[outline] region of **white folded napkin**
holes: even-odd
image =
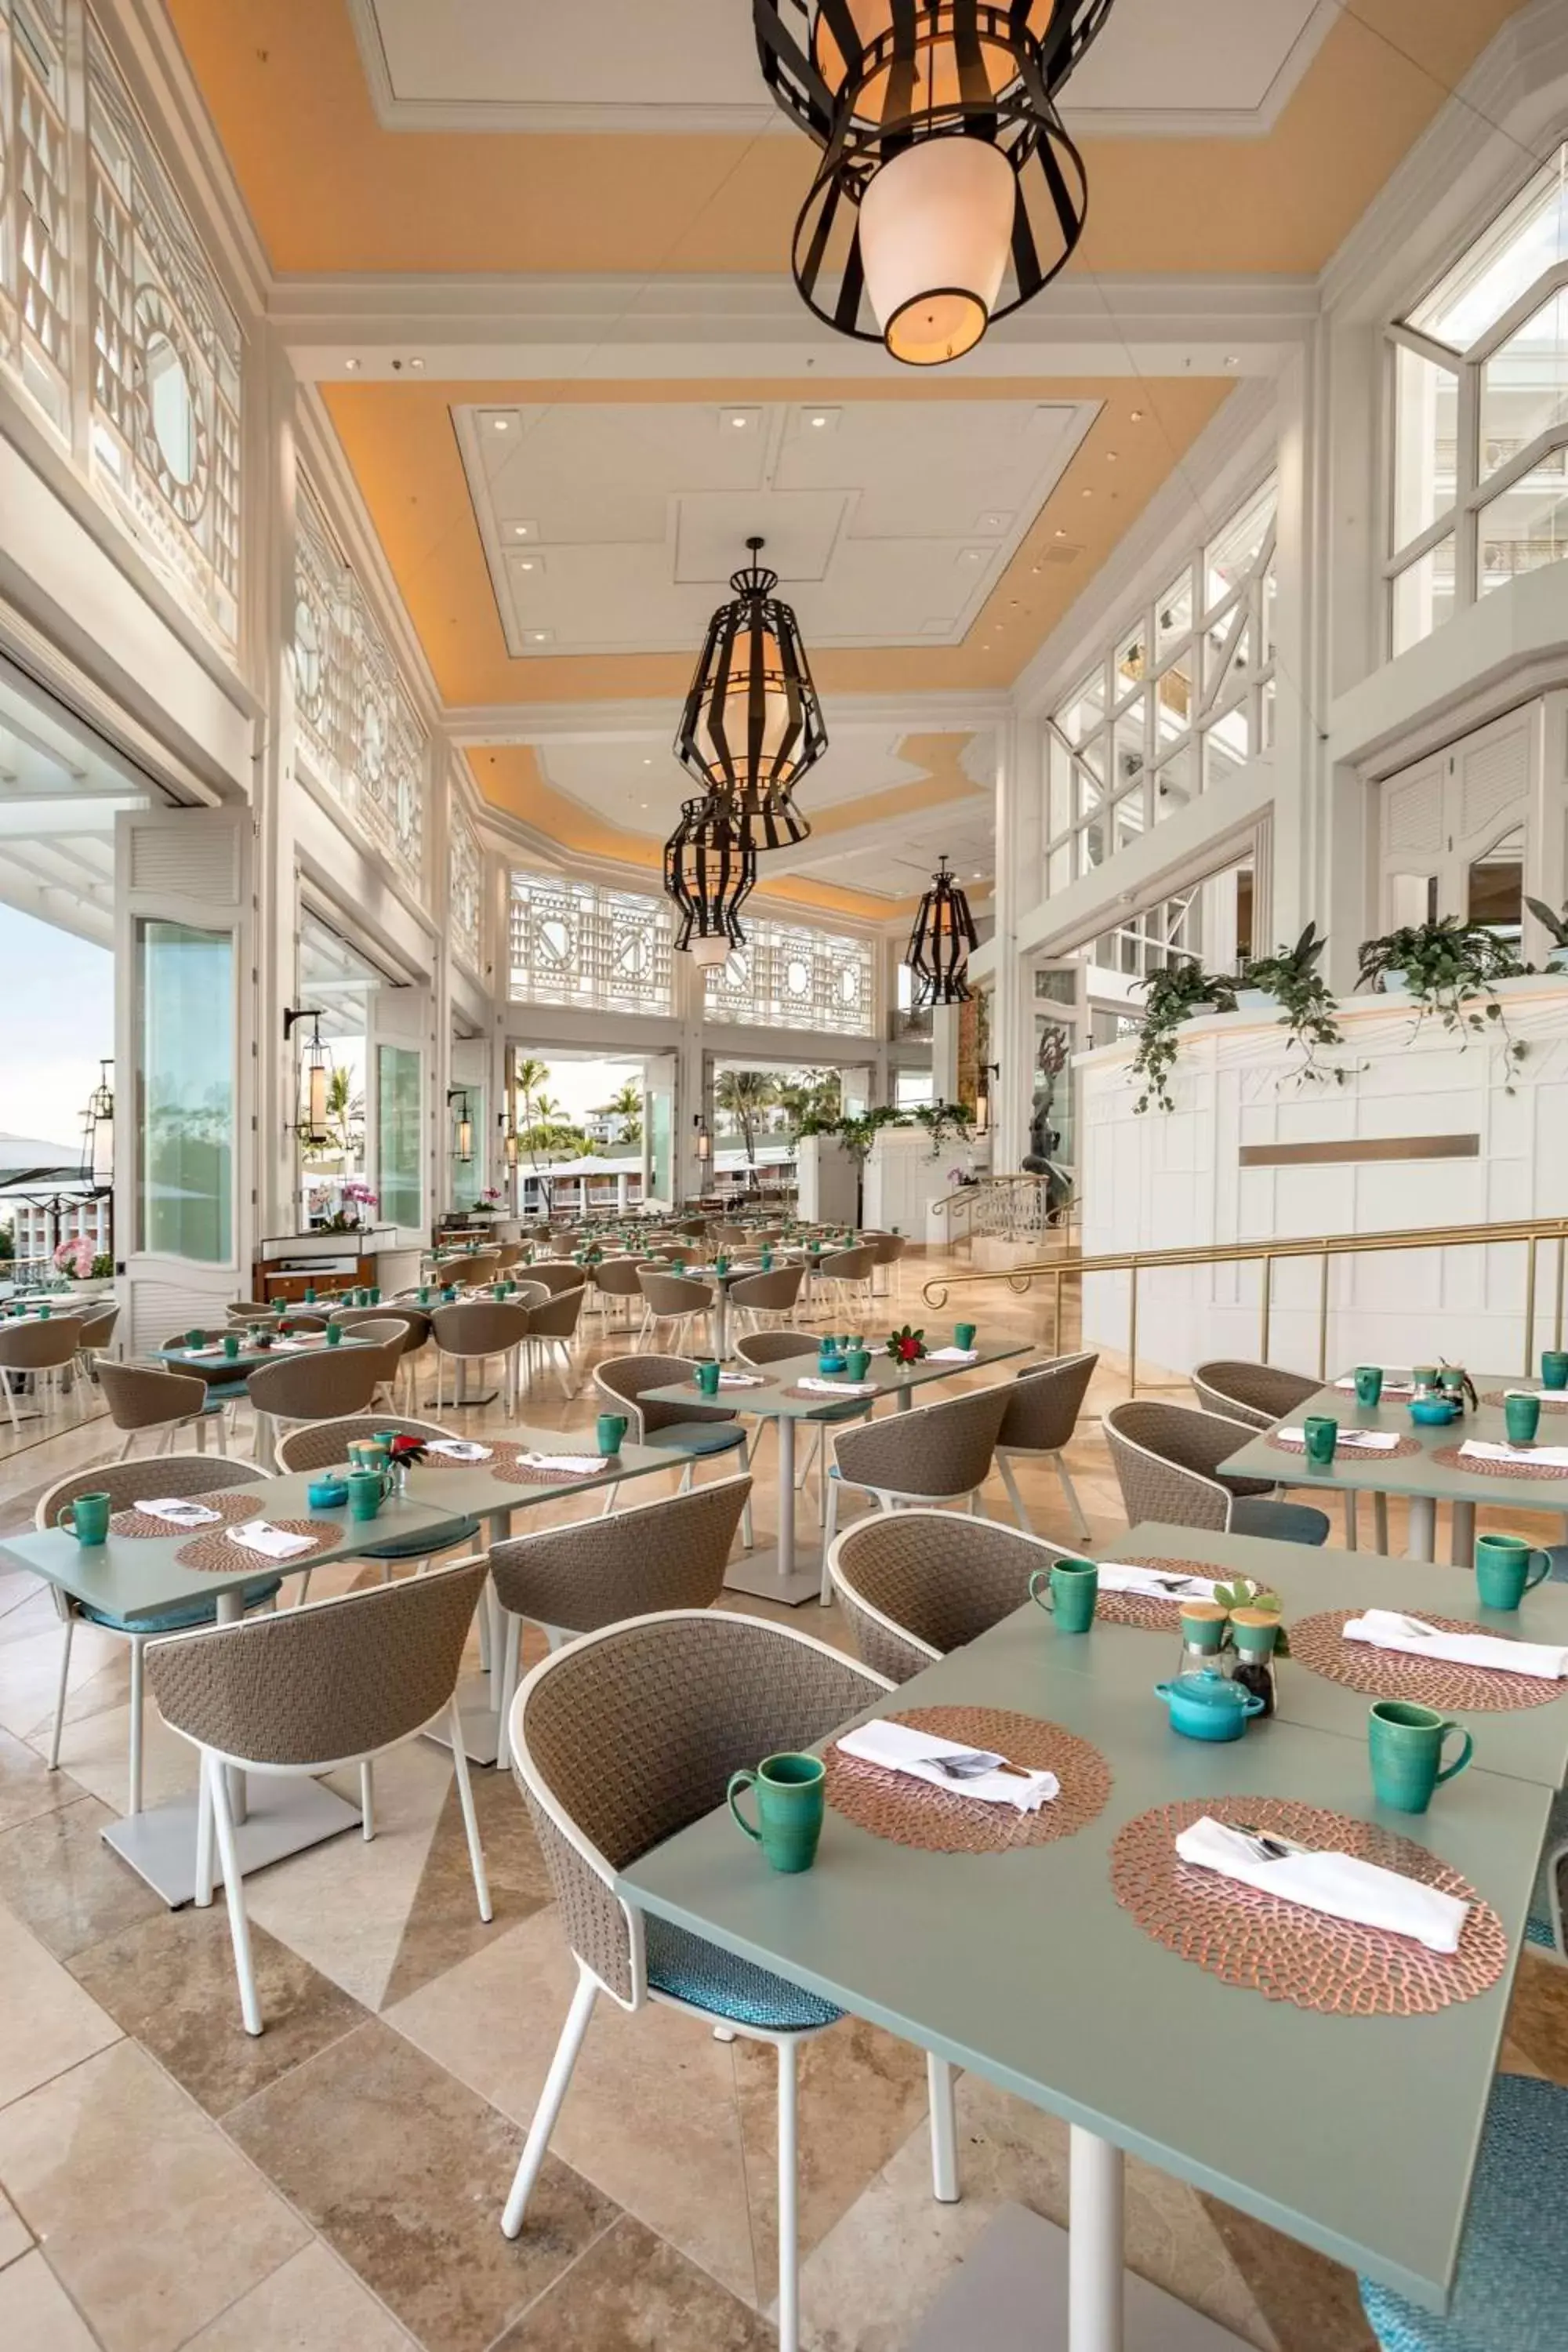
[[[1211,1579],[1195,1572],[1155,1570],[1144,1566],[1101,1563],[1099,1569],[1099,1587],[1101,1591],[1142,1594],[1160,1598],[1212,1600],[1219,1580]]]
[[[259,1517],[238,1525],[229,1530],[230,1539],[242,1547],[273,1560],[285,1560],[313,1549],[314,1539],[308,1536],[281,1529]]]
[[[605,1466],[605,1457],[595,1454],[545,1454],[534,1451],[524,1451],[518,1458],[526,1465],[555,1471],[586,1475],[601,1472]]]
[[[319,1344],[324,1344],[324,1334],[304,1334],[297,1336],[281,1336],[276,1339],[274,1344],[274,1351],[299,1351],[308,1349]]]
[[[463,1463],[475,1463],[491,1459],[491,1449],[473,1441],[459,1439],[439,1439],[427,1442],[426,1451]]]
[[[137,1501],[133,1507],[142,1513],[167,1521],[178,1528],[194,1528],[220,1523],[223,1515],[216,1510],[188,1498],[167,1497]]]
[[[195,1348],[186,1348],[182,1352],[187,1360],[225,1358],[226,1352],[220,1342]]]
[[[830,1379],[806,1374],[800,1377],[795,1385],[804,1391],[835,1396],[876,1394],[876,1384],[870,1381],[856,1382],[842,1379]]]
[[[1461,1456],[1510,1464],[1533,1464],[1555,1467],[1568,1467],[1568,1447],[1539,1445],[1520,1447],[1502,1443],[1466,1440],[1459,1448]]]
[[[763,1376],[757,1373],[734,1371],[721,1369],[720,1375],[720,1387],[766,1385]]]
[[[1414,1383],[1408,1381],[1385,1379],[1382,1381],[1381,1395],[1386,1398],[1405,1398],[1414,1395]],[[1353,1377],[1337,1379],[1333,1384],[1337,1391],[1354,1394],[1356,1384]]]
[[[928,1361],[940,1361],[973,1362],[977,1360],[978,1349],[961,1349],[955,1346],[948,1346],[928,1351]]]
[[[1349,1430],[1340,1427],[1337,1438],[1337,1448],[1374,1453],[1391,1453],[1397,1449],[1399,1439],[1397,1433]],[[1305,1445],[1305,1430],[1299,1426],[1281,1429],[1277,1434],[1283,1440]]]
[[[1174,1843],[1181,1860],[1340,1919],[1413,1937],[1433,1951],[1449,1956],[1457,1951],[1470,1906],[1458,1897],[1342,1852],[1293,1853],[1279,1859],[1261,1860],[1247,1836],[1205,1815],[1179,1833]]]
[[[945,1790],[986,1801],[1009,1803],[1021,1811],[1032,1812],[1059,1794],[1059,1780],[1048,1770],[1029,1770],[1026,1779],[996,1769],[969,1780],[952,1780],[927,1759],[942,1755],[962,1756],[974,1751],[962,1743],[890,1721],[879,1720],[863,1725],[838,1738],[836,1746],[847,1755],[920,1779]]]
[[[1446,1662],[1522,1674],[1546,1679],[1562,1679],[1568,1675],[1568,1645],[1517,1642],[1482,1633],[1457,1633],[1431,1627],[1416,1633],[1409,1629],[1424,1622],[1419,1617],[1407,1618],[1398,1612],[1373,1609],[1347,1621],[1342,1630],[1343,1638],[1415,1655],[1428,1655]]]

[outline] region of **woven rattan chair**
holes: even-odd
[[[672,1355],[635,1354],[608,1359],[595,1369],[594,1383],[607,1410],[627,1415],[636,1443],[669,1451],[675,1462],[685,1456],[680,1492],[691,1488],[698,1459],[723,1456],[727,1473],[749,1466],[750,1447],[745,1428],[729,1407],[708,1403],[694,1395],[691,1404],[658,1402],[647,1396],[647,1390],[695,1380],[696,1360]],[[742,1520],[743,1544],[750,1550],[753,1540],[749,1500]],[[604,1509],[608,1514],[619,1488],[613,1483],[606,1492]]]
[[[216,1622],[216,1601],[199,1599],[135,1618],[121,1618],[68,1595],[52,1585],[55,1606],[64,1623],[63,1644],[47,1769],[58,1770],[75,1626],[80,1620],[127,1641],[131,1654],[127,1814],[142,1811],[144,1725],[143,1653],[147,1643],[166,1634]],[[162,1456],[154,1463],[100,1465],[72,1473],[49,1486],[36,1507],[36,1526],[41,1529],[55,1528],[60,1509],[81,1494],[108,1493],[112,1513],[128,1508],[137,1501],[204,1494],[243,1485],[265,1484],[266,1473],[254,1462],[190,1454]],[[243,1588],[242,1607],[247,1611],[272,1605],[281,1586],[280,1577],[261,1575]]]
[[[795,1487],[804,1490],[813,1467],[817,1467],[817,1524],[823,1525],[826,1513],[826,1475],[827,1431],[833,1427],[870,1419],[876,1400],[855,1398],[798,1426],[796,1433]],[[783,1367],[784,1378],[798,1376],[788,1368],[796,1367],[799,1371],[814,1371],[818,1350],[817,1339],[795,1328],[762,1330],[743,1337],[736,1341],[735,1353],[741,1363],[775,1378]]]
[[[79,1317],[51,1317],[47,1319],[12,1322],[0,1325],[0,1390],[5,1392],[14,1433],[21,1426],[11,1380],[30,1377],[41,1410],[58,1406],[58,1373],[72,1363],[80,1349],[83,1321]]]
[[[833,1312],[865,1316],[871,1309],[873,1292],[873,1276],[879,1261],[876,1245],[868,1244],[823,1254],[814,1272],[814,1297],[819,1297],[824,1285],[832,1284]]]
[[[417,1375],[414,1360],[431,1342],[431,1318],[429,1310],[401,1299],[380,1306],[340,1310],[334,1319],[359,1340],[373,1336],[386,1338],[399,1337],[397,1375],[393,1386],[394,1397],[400,1386],[408,1403],[412,1403]]]
[[[862,1241],[874,1249],[877,1269],[881,1280],[873,1278],[873,1296],[897,1296],[901,1288],[900,1263],[909,1246],[908,1237],[900,1233],[862,1234]],[[892,1268],[890,1274],[883,1270]]]
[[[444,1402],[445,1361],[453,1360],[453,1406],[462,1405],[462,1366],[499,1357],[502,1365],[505,1412],[510,1415],[516,1411],[519,1353],[529,1333],[530,1310],[511,1301],[475,1300],[436,1307],[431,1314],[432,1335],[437,1352],[436,1411],[439,1413]]]
[[[834,1436],[834,1464],[829,1474],[821,1600],[826,1606],[832,1597],[826,1554],[836,1534],[840,1495],[847,1486],[869,1493],[879,1509],[891,1510],[900,1506],[966,1500],[972,1514],[981,1513],[981,1489],[992,1468],[996,1438],[1010,1396],[1010,1386],[1001,1384],[964,1393],[918,1411],[895,1413],[858,1429],[844,1429]]]
[[[621,1322],[630,1322],[632,1313],[631,1301],[637,1301],[639,1321],[643,1304],[638,1261],[628,1255],[604,1259],[592,1272],[595,1299],[607,1330],[614,1312]]]
[[[505,1276],[522,1262],[525,1253],[523,1244],[520,1242],[497,1244],[494,1252],[499,1270]]]
[[[996,1444],[996,1463],[1020,1528],[1028,1532],[1031,1525],[1014,1475],[1013,1461],[1016,1457],[1049,1460],[1057,1473],[1079,1541],[1086,1540],[1090,1531],[1061,1453],[1074,1434],[1085,1395],[1098,1362],[1098,1353],[1085,1352],[1024,1368],[1016,1376]]]
[[[678,1351],[689,1344],[689,1328],[693,1321],[710,1327],[715,1297],[713,1285],[684,1276],[640,1268],[639,1282],[644,1299],[644,1317],[637,1335],[639,1341],[658,1339],[661,1327],[667,1327],[670,1346]]]
[[[656,2000],[731,2033],[773,2044],[778,2058],[779,2352],[798,2352],[796,2058],[800,2042],[836,2022],[839,2013],[819,1998],[652,1916],[632,1911],[615,1892],[615,1874],[723,1801],[730,1774],[774,1751],[804,1748],[822,1739],[890,1686],[880,1677],[791,1628],[718,1611],[665,1612],[588,1634],[549,1657],[526,1678],[510,1710],[511,1767],[530,1808],[579,1979],[501,2218],[507,2237],[518,2236],[599,1993],[632,2012]],[[955,2197],[951,2073],[943,2061],[929,2061],[937,2194]]]
[[[279,1438],[276,1449],[278,1467],[282,1473],[301,1473],[346,1465],[349,1444],[387,1433],[444,1439],[459,1434],[437,1423],[374,1413],[300,1425]],[[355,1544],[356,1556],[381,1565],[384,1583],[391,1580],[394,1568],[412,1561],[420,1573],[437,1552],[473,1543],[480,1535],[480,1520],[470,1515],[460,1515],[414,1535]],[[297,1598],[302,1606],[308,1598],[311,1570],[304,1570]]]
[[[368,1410],[387,1372],[380,1349],[353,1346],[279,1356],[248,1375],[247,1384],[252,1406],[259,1420],[256,1451],[262,1461],[272,1460],[279,1428],[292,1423],[335,1420]]]
[[[587,1292],[582,1281],[574,1289],[556,1291],[551,1297],[529,1309],[524,1349],[531,1367],[534,1361],[552,1363],[564,1398],[569,1401],[577,1393],[573,1372],[572,1349]]]
[[[840,1533],[830,1549],[828,1570],[864,1664],[901,1683],[948,1654],[967,1644],[1026,1601],[1030,1571],[1070,1555],[1064,1549],[994,1522],[960,1518],[950,1513],[914,1510],[874,1515]]]
[[[582,1287],[587,1279],[585,1267],[569,1260],[545,1260],[531,1264],[527,1270],[528,1281],[543,1286],[552,1296]]]
[[[1324,1384],[1319,1380],[1265,1364],[1238,1360],[1216,1360],[1198,1365],[1189,1377],[1202,1409],[1246,1423],[1253,1429],[1265,1430],[1293,1414]],[[1379,1492],[1373,1496],[1375,1551],[1385,1556],[1388,1549],[1387,1496]],[[1357,1493],[1346,1489],[1343,1499],[1346,1549],[1358,1549]]]
[[[464,1283],[475,1288],[482,1287],[495,1278],[499,1271],[499,1257],[487,1251],[465,1256],[457,1270]]]
[[[90,1378],[96,1378],[96,1359],[110,1346],[121,1311],[119,1303],[111,1302],[84,1313],[81,1318],[78,1349],[79,1359],[82,1370]]]
[[[503,1616],[500,1766],[509,1762],[504,1745],[511,1700],[517,1688],[521,1630],[524,1619],[542,1628],[552,1649],[583,1633],[665,1610],[710,1608],[720,1597],[730,1552],[752,1489],[750,1477],[738,1475],[615,1514],[531,1533],[492,1545],[489,1556],[494,1588]]]
[[[764,1317],[782,1318],[786,1323],[794,1320],[805,1278],[805,1266],[799,1263],[747,1276],[732,1284],[729,1295],[732,1330],[738,1332],[744,1319],[753,1330],[763,1328]]]
[[[1568,1927],[1565,1923],[1563,1887],[1563,1869],[1568,1862],[1568,1791],[1560,1791],[1552,1798],[1541,1862],[1525,1928],[1526,1942],[1560,1963],[1568,1962]]]
[[[1151,1400],[1133,1400],[1112,1407],[1103,1417],[1103,1426],[1130,1527],[1152,1521],[1315,1545],[1325,1542],[1331,1523],[1317,1508],[1274,1499],[1271,1481],[1220,1477],[1218,1466],[1246,1441],[1246,1424],[1186,1407]]]
[[[99,1384],[113,1425],[126,1436],[118,1459],[128,1460],[140,1435],[153,1429],[163,1433],[160,1453],[172,1450],[177,1431],[194,1428],[197,1451],[205,1451],[205,1422],[212,1420],[219,1454],[226,1451],[224,1415],[227,1402],[196,1373],[169,1371],[154,1366],[100,1360]]]
[[[228,1768],[300,1778],[360,1764],[363,1836],[374,1836],[373,1759],[418,1735],[435,1716],[446,1714],[479,1916],[488,1922],[492,1915],[456,1696],[464,1646],[487,1570],[483,1558],[463,1561],[415,1580],[347,1595],[247,1624],[226,1626],[148,1646],[147,1675],[166,1721],[200,1751],[202,1773],[195,1897],[203,1907],[212,1901],[214,1831],[222,1869],[245,2028],[253,2036],[263,2031],[227,1780]]]

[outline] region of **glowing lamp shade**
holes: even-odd
[[[325,1134],[327,1119],[328,1070],[324,1061],[311,1061],[307,1066],[307,1100],[305,1126],[311,1136]]]
[[[860,205],[860,242],[868,297],[891,357],[912,365],[940,364],[960,356],[978,343],[991,320],[1008,259],[1016,199],[1015,173],[1000,150],[977,139],[954,134],[905,148],[875,172]]]
[[[953,1004],[968,1001],[972,993],[966,978],[970,955],[979,940],[966,895],[952,873],[944,856],[917,913],[905,959],[914,980],[913,1003],[918,1006]]]
[[[795,612],[775,594],[778,574],[756,561],[764,541],[755,536],[746,543],[753,560],[731,577],[731,599],[712,616],[682,712],[674,751],[681,765],[699,782],[712,810],[727,817],[736,848],[749,853],[796,844],[810,833],[793,799],[793,788],[826,749],[827,738]]]
[[[665,890],[679,910],[681,919],[674,941],[675,950],[689,952],[700,969],[721,967],[734,949],[745,944],[738,912],[756,883],[756,852],[743,845],[727,802],[692,799],[683,803],[681,821],[665,846]]]

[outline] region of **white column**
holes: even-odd
[[[254,765],[253,806],[257,828],[257,1130],[251,1145],[256,1238],[294,1231],[300,1220],[296,1189],[299,1049],[308,1027],[284,1042],[282,1012],[296,1002],[297,950],[296,846],[292,817],[295,723],[289,649],[295,604],[296,390],[292,369],[264,330],[247,378],[245,424],[249,594],[254,621],[249,668],[264,709]]]
[[[1044,896],[1042,781],[1044,730],[1041,721],[1014,719],[998,727],[996,752],[996,873],[994,911],[994,982],[992,1003],[990,1059],[1001,1067],[993,1090],[994,1137],[993,1168],[998,1174],[1016,1171],[1027,1146],[1032,1094],[1033,1012],[1026,992],[1029,979],[1017,950],[1017,929],[1022,915]]]
[[[956,1101],[958,1082],[959,1014],[956,1006],[939,1006],[933,1009],[931,1060],[933,1099],[951,1103]]]

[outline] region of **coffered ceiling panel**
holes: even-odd
[[[862,402],[844,404],[585,404],[457,409],[458,436],[510,654],[521,656],[695,651],[716,600],[756,533],[787,597],[797,598],[813,648],[958,644],[970,628],[1096,417],[1095,404],[1033,401]]]

